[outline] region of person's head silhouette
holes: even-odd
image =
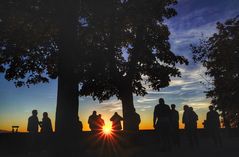
[[[48,113],[46,112],[43,113],[43,118],[47,118],[48,117]]]
[[[37,110],[32,110],[32,114],[33,116],[37,116],[38,113]]]
[[[117,111],[116,113],[115,111],[115,115],[118,115]]]
[[[214,109],[212,105],[210,105],[209,108],[210,111],[214,111],[212,110]]]
[[[98,117],[101,118],[101,114],[99,114]]]
[[[159,104],[165,104],[165,103],[163,98],[160,98],[159,100]]]
[[[93,111],[93,115],[96,115],[98,113],[95,111]]]
[[[174,110],[175,110],[176,106],[175,104],[171,104],[171,109]]]
[[[186,111],[190,108],[189,107],[188,105],[184,105],[183,107],[184,111]]]

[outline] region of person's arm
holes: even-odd
[[[42,128],[42,121],[41,121],[37,123],[39,124],[38,125]]]
[[[154,109],[153,122],[153,126],[155,129],[156,125],[156,106]]]
[[[139,115],[139,125],[141,123],[141,119]]]
[[[209,111],[206,115],[206,121],[210,120],[209,119]]]
[[[30,129],[30,118],[28,118],[27,130],[29,133]]]
[[[39,121],[38,116],[37,119],[37,123],[41,128],[42,126],[42,121]]]
[[[177,110],[177,121],[179,121],[179,112]]]
[[[182,123],[185,124],[185,113],[184,111],[182,118]]]
[[[51,119],[49,119],[50,131],[53,132],[52,123],[51,124]]]

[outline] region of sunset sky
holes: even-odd
[[[191,105],[199,116],[198,126],[202,128],[202,122],[205,118],[206,113],[210,104],[210,100],[206,99],[204,92],[207,88],[201,82],[206,82],[202,76],[205,70],[201,65],[194,64],[192,60],[192,56],[189,45],[198,41],[202,35],[207,36],[211,36],[216,30],[216,21],[224,22],[227,18],[232,18],[239,14],[239,0],[178,0],[179,3],[175,7],[178,13],[178,15],[166,21],[167,24],[171,33],[170,38],[171,48],[176,54],[185,56],[190,62],[188,66],[180,66],[179,68],[182,74],[182,78],[172,78],[172,80],[169,87],[163,89],[159,92],[148,89],[148,95],[141,97],[134,96],[134,103],[137,113],[139,113],[141,117],[140,129],[153,129],[153,114],[154,106],[158,103],[158,99],[162,96],[165,100],[166,104],[176,104],[176,107],[180,114],[180,122],[181,124],[182,106],[186,104]],[[11,130],[11,125],[19,125],[22,132],[26,131],[27,120],[33,109],[37,109],[39,120],[41,120],[43,112],[48,112],[54,126],[55,118],[56,102],[57,84],[57,80],[52,80],[47,84],[40,84],[29,87],[15,88],[14,83],[5,80],[3,74],[0,74],[0,130]],[[92,112],[94,110],[101,114],[107,125],[110,125],[109,118],[116,112],[122,115],[121,101],[113,98],[100,104],[98,101],[93,101],[91,97],[79,97],[79,115],[80,119],[83,123],[83,130],[88,130],[89,128],[87,122],[89,116]]]

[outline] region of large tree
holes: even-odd
[[[192,45],[192,49],[194,60],[197,62],[201,62],[207,70],[205,74],[212,78],[213,81],[211,82],[213,86],[206,92],[208,97],[212,98],[212,104],[218,109],[225,112],[238,112],[239,110],[239,61],[239,21],[238,16],[228,20],[224,23],[217,22],[217,32],[210,37],[206,39],[202,39],[198,45]]]
[[[176,63],[183,64],[188,62],[184,57],[175,55],[170,49],[169,37],[170,33],[167,26],[164,22],[164,19],[168,18],[168,19],[176,15],[176,11],[171,7],[177,2],[173,0],[129,0],[119,1],[104,1],[107,3],[98,2],[99,4],[95,6],[93,13],[93,18],[89,17],[85,19],[94,28],[102,28],[92,32],[99,32],[94,34],[95,41],[90,46],[100,50],[98,55],[99,55],[100,60],[92,60],[89,65],[88,74],[83,77],[85,77],[80,92],[81,95],[91,95],[101,101],[108,99],[115,94],[122,102],[122,105],[124,121],[124,130],[132,130],[133,123],[132,116],[134,111],[133,94],[144,96],[147,92],[145,87],[144,82],[150,87],[155,90],[160,90],[160,88],[167,87],[169,84],[171,76],[180,76],[180,72],[176,67]],[[106,5],[108,9],[103,9]],[[90,75],[90,73],[95,73],[95,75]]]
[[[0,53],[0,70],[4,73],[7,80],[15,80],[16,86],[29,85],[43,82],[48,82],[49,79],[54,79],[58,78],[57,108],[56,113],[56,131],[59,133],[73,132],[77,119],[78,113],[78,79],[76,76],[76,70],[81,58],[80,46],[79,45],[80,38],[77,32],[82,27],[78,21],[81,7],[80,1],[74,0],[38,0],[40,1],[29,0],[17,1],[19,0],[1,1],[0,8],[0,42],[1,46]]]
[[[31,0],[12,0],[1,3],[0,25],[1,29],[0,39],[1,47],[0,59],[1,71],[5,73],[6,80],[15,80],[17,86],[34,84],[47,81],[52,78],[58,78],[57,110],[56,113],[56,131],[63,134],[73,131],[76,123],[78,111],[78,84],[81,83],[80,95],[90,95],[101,100],[109,99],[111,96],[115,95],[122,100],[123,108],[123,113],[125,120],[125,129],[130,130],[129,118],[134,109],[133,102],[133,93],[140,95],[146,94],[146,90],[141,81],[146,81],[152,88],[158,90],[169,85],[170,76],[180,76],[180,73],[176,67],[177,63],[187,63],[184,58],[176,55],[170,51],[169,36],[169,32],[167,27],[163,22],[165,18],[169,18],[176,15],[176,11],[170,6],[177,3],[175,0],[106,0],[99,1],[89,0],[48,0],[50,1],[42,0],[37,1]],[[144,75],[147,79],[143,80]]]

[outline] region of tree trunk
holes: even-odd
[[[122,102],[123,118],[124,118],[123,125],[123,130],[126,131],[132,131],[132,126],[135,124],[132,124],[132,120],[131,119],[133,114],[135,110],[133,101],[133,97],[132,86],[130,81],[123,81],[122,87],[120,89],[120,98]]]
[[[75,127],[77,123],[78,109],[78,83],[76,79],[75,81],[74,75],[73,75],[70,70],[69,72],[63,72],[58,78],[58,85],[57,100],[56,119],[55,127],[56,129],[55,131],[59,134],[68,135],[66,134],[72,133],[75,131]]]
[[[77,25],[78,19],[74,1],[59,0],[58,16],[58,20],[60,28],[59,33],[59,45],[60,53],[58,67],[58,88],[57,97],[56,120],[55,124],[56,132],[62,136],[71,135],[75,130],[76,125],[77,121],[78,111],[78,81],[75,72],[76,65],[77,59],[76,54],[78,50],[77,45]]]

